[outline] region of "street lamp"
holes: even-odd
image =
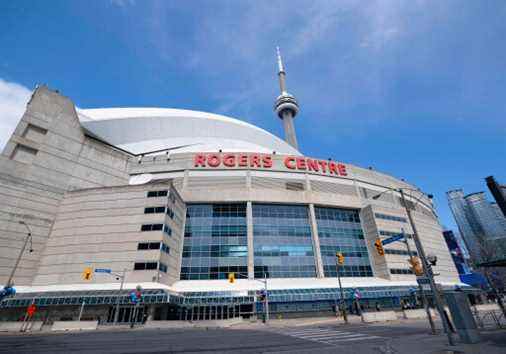
[[[437,289],[432,268],[429,264],[424,249],[422,245],[409,207],[408,206],[405,196],[405,190],[421,193],[421,196],[414,201],[419,202],[424,194],[418,190],[409,188],[390,188],[372,197],[372,199],[376,200],[383,194],[389,192],[395,192],[400,193],[401,199],[413,231],[413,238],[418,254],[421,258],[424,275],[428,279],[431,290],[434,295],[434,298],[439,315],[443,324],[444,329],[447,334],[449,345],[455,345],[450,330],[450,328],[438,289]],[[436,213],[430,208],[431,212],[437,217]],[[433,195],[426,195],[432,200]]]
[[[26,228],[28,232],[26,237],[22,248],[15,263],[15,264],[7,281],[5,288],[11,287],[13,284],[12,280],[14,276],[16,270],[19,264],[23,254],[29,241],[30,241],[30,245],[29,252],[32,253],[33,251],[33,246],[31,229],[29,227],[23,220],[19,221],[18,222],[18,223],[24,225]]]

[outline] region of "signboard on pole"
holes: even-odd
[[[111,273],[111,269],[98,268],[94,270],[96,274],[97,273]]]
[[[400,240],[404,238],[404,236],[403,234],[399,234],[386,239],[382,240],[382,245],[386,245]]]

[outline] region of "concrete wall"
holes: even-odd
[[[126,282],[156,281],[168,284],[179,279],[181,252],[181,244],[185,211],[184,204],[171,186],[170,181],[149,184],[88,189],[66,193],[61,202],[58,213],[34,280],[34,285],[89,283],[109,283],[118,281],[111,275],[96,272],[90,281],[83,280],[82,274],[85,268],[106,268],[118,273],[126,270]],[[162,262],[168,266],[168,273],[157,270],[134,270],[134,262]],[[170,247],[168,254],[160,250],[138,250],[139,242],[157,242],[164,243]],[[142,224],[162,224],[170,226],[172,231],[170,236],[163,231],[141,231]],[[174,218],[170,218],[166,213],[144,214],[145,207],[168,207],[174,211]],[[149,190],[157,191],[166,190],[176,197],[146,197]]]
[[[126,155],[86,137],[76,115],[74,104],[67,98],[44,87],[39,87],[33,94],[24,114],[0,156],[0,248],[0,285],[6,282],[28,232],[18,221],[23,219],[30,227],[33,238],[33,252],[24,254],[14,277],[15,284],[20,285],[30,284],[36,271],[54,222],[60,201],[66,191],[82,188],[108,186],[124,184],[128,181]]]

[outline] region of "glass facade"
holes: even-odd
[[[316,270],[308,207],[297,205],[257,204],[253,204],[254,266],[255,278],[261,278],[265,276],[269,278],[281,278],[316,277]]]
[[[369,277],[373,276],[368,255],[367,247],[365,242],[358,211],[334,208],[322,207],[315,207],[315,214],[317,223],[324,274],[327,277],[337,277],[336,262],[336,253],[341,252],[345,258],[345,265],[341,266],[341,276],[350,277]]]
[[[198,279],[226,279],[229,272],[236,272],[236,278],[247,278],[247,236],[246,203],[235,203],[233,204],[188,204],[187,210],[181,274],[181,279],[187,280]]]

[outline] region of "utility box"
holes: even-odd
[[[466,295],[463,292],[455,291],[445,292],[445,297],[457,332],[462,342],[468,344],[478,343],[480,340],[480,335]]]

